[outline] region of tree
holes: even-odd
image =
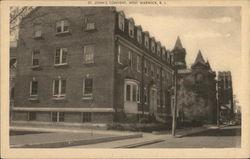
[[[17,35],[19,27],[19,25],[22,19],[26,16],[33,10],[37,7],[30,6],[32,7],[24,6],[26,7],[10,7],[10,18],[9,22],[10,28],[10,34],[13,40],[16,40],[17,39]]]

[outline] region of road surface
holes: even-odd
[[[229,148],[240,147],[241,143],[241,130],[240,126],[229,126],[231,127],[226,127],[219,129],[210,130],[203,132],[198,133],[184,137],[180,138],[170,138],[163,142],[142,146],[137,148]]]

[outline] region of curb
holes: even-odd
[[[156,140],[147,141],[133,144],[129,145],[122,146],[116,147],[114,148],[134,148],[146,145],[148,145],[161,142],[166,141],[162,139],[154,139]]]
[[[135,135],[117,136],[107,138],[89,139],[80,140],[62,141],[50,143],[43,143],[29,144],[11,145],[9,146],[12,148],[58,148],[72,146],[83,145],[94,144],[104,142],[106,142],[118,140],[122,140],[126,139],[137,138],[142,137],[142,134],[135,134]]]
[[[202,132],[210,130],[220,129],[220,127],[213,128],[205,127],[203,128],[205,129],[195,131],[193,132],[188,133],[181,135],[177,135],[176,138],[180,138],[191,135],[193,134]]]

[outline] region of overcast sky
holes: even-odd
[[[118,7],[117,10],[123,10],[127,18],[129,17],[133,17],[136,25],[141,25],[144,31],[149,31],[150,35],[153,36],[170,50],[174,47],[177,36],[180,36],[183,46],[187,52],[186,61],[189,66],[194,62],[199,49],[200,49],[205,60],[209,60],[211,66],[214,71],[232,71],[234,92],[240,100],[239,94],[240,88],[240,79],[241,70],[240,72],[241,56],[241,11],[240,7],[161,7],[163,8],[155,7]]]

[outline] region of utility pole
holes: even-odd
[[[216,97],[217,95],[216,99],[217,103],[216,102],[217,106],[217,125],[219,128],[220,124],[220,87],[219,80],[216,80]]]
[[[174,108],[172,116],[173,117],[172,120],[172,136],[175,137],[176,133],[176,127],[177,123],[176,125],[177,121],[176,122],[177,118],[176,115],[177,117],[177,72],[178,74],[177,69],[175,63],[174,64],[174,105],[173,110]]]

